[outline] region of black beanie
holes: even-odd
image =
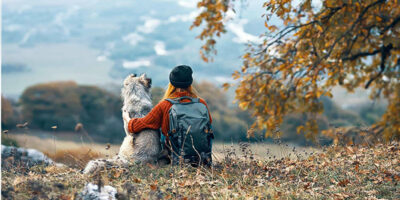
[[[190,86],[192,84],[193,80],[192,75],[193,71],[192,71],[191,67],[190,67],[186,65],[178,65],[180,66],[176,66],[171,72],[169,76],[170,82],[172,85],[178,88],[186,88]]]

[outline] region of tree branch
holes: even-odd
[[[372,52],[360,52],[356,54],[352,55],[351,56],[342,58],[343,61],[351,61],[355,60],[360,57],[370,56],[373,55],[377,54],[381,52],[381,49],[378,49]]]
[[[391,28],[393,28],[399,21],[400,23],[400,16],[397,16],[393,21],[392,23],[387,26],[383,29],[383,34],[385,32]]]
[[[364,8],[356,20],[348,30],[335,40],[327,54],[324,57],[324,59],[328,58],[331,54],[334,48],[339,41],[347,34],[351,32],[360,21],[361,21],[363,17],[369,9],[381,3],[383,3],[386,1],[384,0],[379,0],[375,2],[370,4]]]
[[[369,89],[368,88],[372,82],[382,74],[385,69],[385,62],[387,57],[389,56],[391,49],[393,49],[393,46],[390,42],[390,44],[386,46],[382,46],[380,50],[381,50],[381,60],[380,69],[379,73],[370,79],[367,83],[365,87],[365,89]]]

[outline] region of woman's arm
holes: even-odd
[[[132,118],[129,122],[128,127],[128,131],[131,133],[137,133],[147,128],[150,129],[158,129],[161,127],[162,121],[162,114],[163,116],[162,110],[162,106],[165,102],[163,101],[159,103],[144,117],[142,118]]]

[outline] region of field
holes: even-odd
[[[118,199],[272,199],[400,199],[400,145],[396,141],[390,144],[367,147],[330,147],[318,149],[294,147],[286,144],[251,144],[247,143],[233,144],[214,144],[214,165],[211,169],[176,166],[158,166],[150,165],[144,166],[133,164],[127,168],[110,168],[98,173],[87,176],[80,173],[81,168],[85,162],[85,157],[99,157],[110,156],[118,151],[118,146],[111,146],[107,151],[104,144],[94,144],[80,143],[63,140],[41,139],[30,136],[19,134],[12,136],[20,143],[27,139],[26,146],[39,149],[43,151],[55,160],[64,161],[71,167],[63,168],[36,166],[28,170],[22,167],[2,171],[2,198],[7,199],[30,199],[35,196],[41,199],[73,199],[78,197],[84,186],[88,182],[100,185],[110,185],[118,189]],[[76,159],[61,159],[68,153]]]
[[[80,163],[77,167],[83,168],[84,166],[90,159],[100,157],[111,157],[119,152],[119,145],[111,144],[105,144],[90,142],[90,139],[68,132],[64,133],[58,133],[53,138],[53,134],[48,132],[34,132],[30,134],[12,134],[7,137],[16,140],[21,147],[36,149],[43,152],[55,161],[76,166],[76,161]],[[247,153],[251,152],[255,158],[261,160],[276,159],[284,157],[290,157],[295,158],[296,155],[292,152],[293,148],[294,147],[298,155],[304,156],[309,153],[317,152],[318,149],[307,147],[299,147],[288,144],[281,144],[273,143],[269,144],[265,143],[251,143],[253,144],[248,146]],[[219,161],[223,160],[227,153],[234,149],[239,156],[243,156],[239,143],[225,143],[217,142],[213,144],[213,159]],[[86,154],[86,157],[81,156]]]

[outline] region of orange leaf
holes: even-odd
[[[151,185],[150,186],[151,190],[155,191],[156,189],[157,191],[157,186],[153,184]]]
[[[344,180],[340,181],[338,184],[338,186],[344,187],[351,182],[347,179]]]
[[[229,89],[230,85],[229,83],[224,83],[222,86],[225,92],[226,91]]]

